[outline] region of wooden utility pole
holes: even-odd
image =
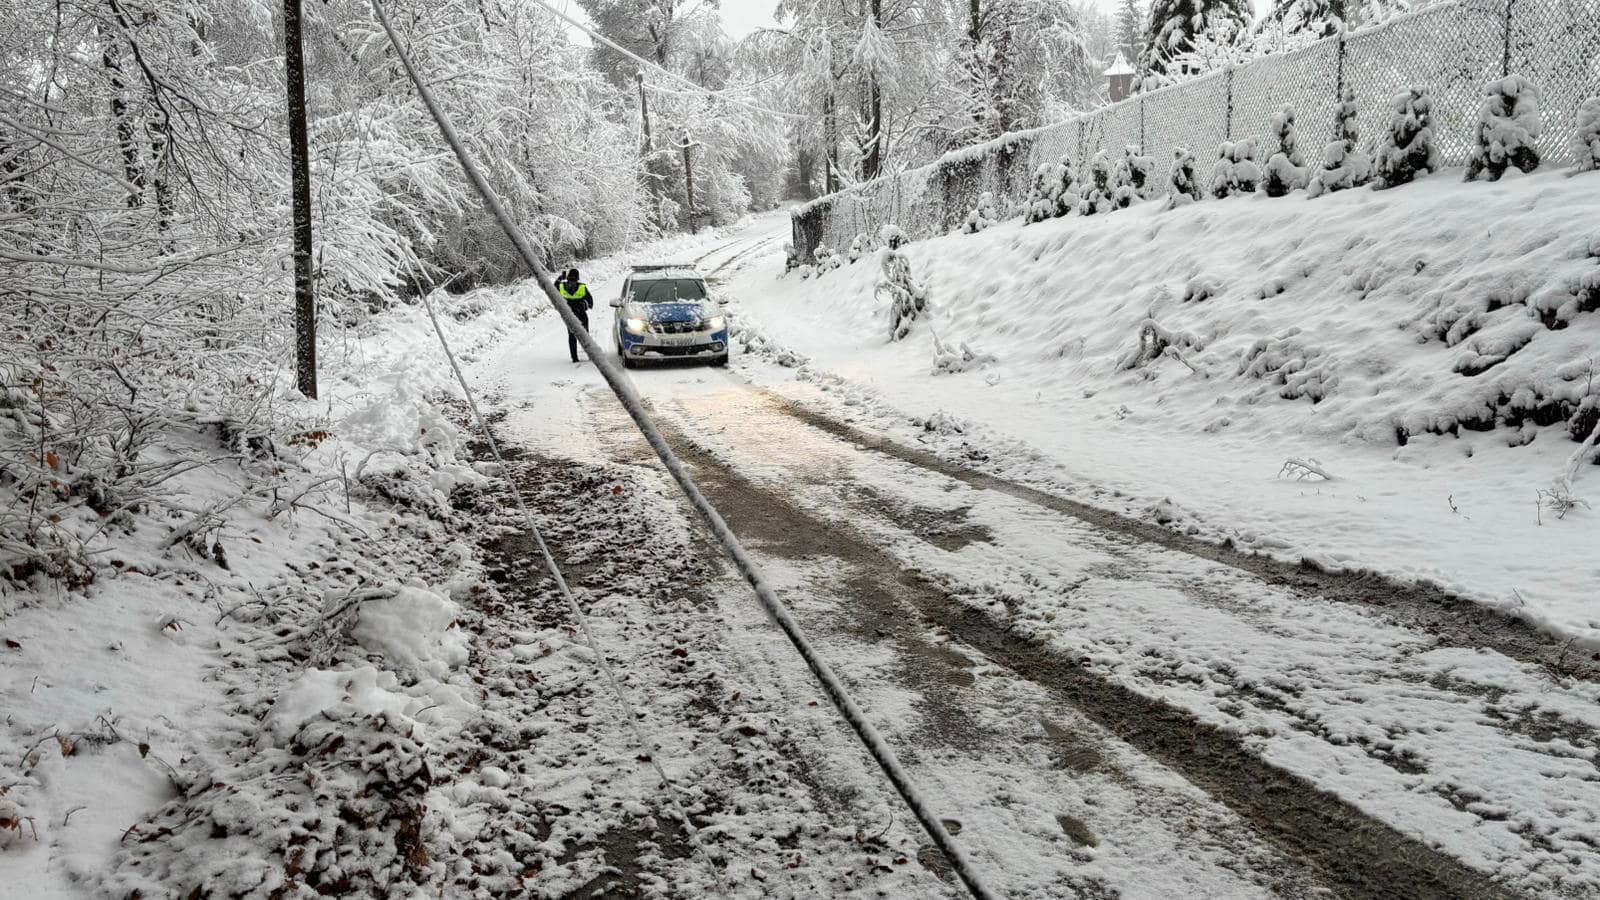
[[[300,0],[284,0],[285,56],[291,172],[291,191],[294,271],[295,275],[295,335],[297,386],[302,394],[313,399],[317,397],[316,348],[316,312],[313,285],[313,260],[307,117],[305,99]]]
[[[653,146],[648,104],[643,73],[642,70],[636,70],[636,76],[642,120],[643,136],[643,152],[647,157],[653,150]]]
[[[682,150],[685,174],[688,223],[691,233],[697,233],[697,226],[695,214],[694,189],[693,183],[691,151],[695,143],[689,138],[689,134],[686,129],[682,134],[680,146]]]

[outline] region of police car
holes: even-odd
[[[710,296],[705,280],[691,265],[654,264],[635,266],[624,281],[620,297],[610,302],[616,310],[614,328],[615,348],[625,367],[631,368],[640,362],[676,359],[699,359],[717,366],[726,365],[729,354],[729,336],[726,313],[719,302]]]

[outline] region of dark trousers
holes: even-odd
[[[569,302],[569,308],[587,331],[589,326],[587,314],[587,304],[583,302]],[[568,336],[569,353],[573,362],[578,362],[578,344],[576,335],[569,331]]]

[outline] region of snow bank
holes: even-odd
[[[1568,634],[1600,637],[1593,597],[1600,591],[1600,471],[1585,465],[1574,490],[1595,508],[1572,508],[1559,522],[1536,504],[1600,412],[1600,175],[1544,172],[1464,185],[1458,170],[1389,191],[1343,190],[1316,198],[1245,196],[1169,209],[1147,203],[1107,216],[1000,224],[978,235],[949,235],[907,245],[906,256],[938,303],[930,327],[996,354],[981,374],[943,374],[933,397],[927,367],[931,336],[884,345],[870,279],[852,271],[832,272],[812,283],[771,285],[769,272],[740,285],[747,317],[771,340],[811,359],[803,378],[826,372],[859,386],[851,418],[875,396],[909,420],[944,413],[966,423],[962,442],[982,446],[992,465],[1108,489],[1086,499],[1135,513],[1166,495],[1208,524],[1205,533],[1251,548],[1434,581]],[[1323,460],[1341,479],[1323,487],[1274,477],[1288,458]],[[1018,436],[1031,446],[1006,459],[997,449]]]
[[[395,596],[370,600],[360,606],[351,637],[364,648],[385,658],[394,669],[424,672],[441,679],[449,670],[463,665],[468,657],[467,635],[455,625],[461,608],[451,600],[418,585],[409,585],[401,588]]]

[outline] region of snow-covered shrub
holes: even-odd
[[[1591,171],[1600,170],[1600,95],[1584,100],[1578,110],[1576,133],[1574,139],[1578,171]]]
[[[925,309],[927,301],[926,289],[911,274],[909,259],[901,248],[906,239],[903,231],[896,225],[886,223],[880,231],[881,248],[878,252],[880,273],[874,294],[877,298],[888,303],[889,328],[889,341],[896,341],[905,337],[918,314]]]
[[[1359,186],[1368,183],[1372,174],[1372,165],[1370,156],[1358,148],[1359,128],[1357,121],[1358,110],[1353,90],[1347,88],[1340,103],[1336,106],[1334,121],[1334,140],[1324,146],[1321,168],[1311,177],[1307,186],[1307,195],[1315,197],[1325,193]]]
[[[844,264],[835,249],[820,244],[813,250],[813,254],[817,274],[839,268]]]
[[[961,227],[961,231],[968,234],[977,233],[990,227],[998,221],[998,214],[995,207],[994,198],[991,192],[985,191],[980,196],[974,209],[970,211]]]
[[[1210,188],[1212,195],[1220,200],[1234,194],[1255,192],[1262,176],[1260,167],[1255,161],[1255,141],[1249,138],[1236,142],[1223,142],[1219,147],[1218,160],[1213,170]]]
[[[1432,100],[1426,88],[1414,86],[1391,97],[1389,123],[1381,138],[1375,154],[1376,177],[1373,184],[1377,188],[1388,188],[1411,182],[1420,174],[1431,173],[1439,168],[1439,152],[1434,143],[1434,131],[1432,123]]]
[[[1306,184],[1306,167],[1299,151],[1295,112],[1292,106],[1285,105],[1272,119],[1271,132],[1278,145],[1267,161],[1263,190],[1270,197],[1281,197]]]
[[[1031,223],[1066,215],[1073,211],[1076,201],[1073,185],[1072,164],[1070,158],[1064,157],[1059,162],[1042,164],[1035,173],[1033,186],[1027,205],[1025,221]]]
[[[870,236],[863,231],[853,239],[848,252],[849,263],[853,264],[874,252],[876,248]]]
[[[1173,150],[1173,161],[1169,177],[1169,191],[1167,208],[1171,209],[1200,200],[1203,196],[1195,166],[1196,162],[1193,154],[1185,148],[1178,147]]]
[[[801,263],[798,253],[792,242],[785,242],[783,245],[783,251],[785,255],[785,263],[784,272],[787,273],[799,267]]]
[[[1285,399],[1309,398],[1315,404],[1324,399],[1337,384],[1337,380],[1316,349],[1307,347],[1297,339],[1302,330],[1295,326],[1272,338],[1261,338],[1246,350],[1238,366],[1238,375],[1273,382],[1281,386],[1278,394]]]
[[[1151,318],[1147,318],[1141,324],[1138,335],[1138,344],[1119,359],[1116,367],[1120,370],[1129,370],[1139,368],[1152,361],[1168,354],[1182,360],[1181,351],[1187,349],[1199,349],[1202,345],[1198,338],[1188,333],[1170,331]]]
[[[994,355],[973,350],[967,343],[961,342],[954,347],[944,343],[934,333],[934,359],[931,374],[935,375],[959,373],[997,361]]]
[[[1115,208],[1113,179],[1114,175],[1114,166],[1106,152],[1102,150],[1096,153],[1090,164],[1091,181],[1082,186],[1078,207],[1080,215],[1091,215],[1102,212],[1108,212]]]
[[[1113,197],[1113,203],[1116,208],[1125,208],[1131,205],[1134,201],[1146,198],[1153,186],[1151,177],[1154,169],[1154,159],[1142,154],[1140,146],[1125,146],[1123,157],[1118,161],[1115,171],[1115,185]]]
[[[1492,82],[1485,87],[1486,96],[1479,113],[1474,151],[1467,165],[1466,180],[1474,180],[1485,173],[1489,181],[1498,180],[1510,166],[1525,173],[1533,171],[1539,165],[1539,155],[1535,143],[1542,129],[1539,90],[1526,78],[1519,75],[1510,75]]]

